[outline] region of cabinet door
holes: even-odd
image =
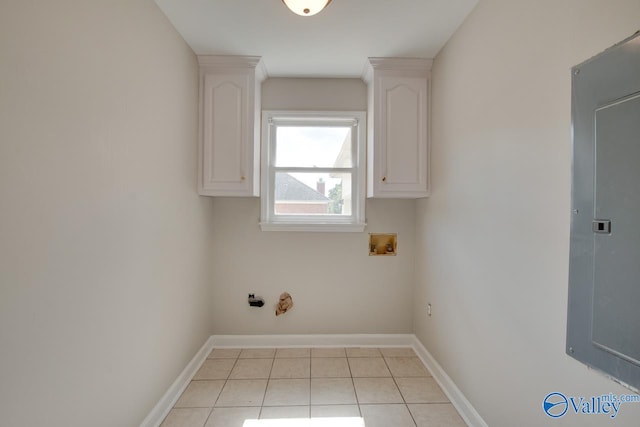
[[[249,90],[252,89],[250,74],[235,73],[231,74],[204,74],[203,79],[201,130],[201,171],[200,194],[216,196],[252,196],[251,180],[248,175],[251,171],[251,148],[249,110]]]
[[[427,79],[423,77],[419,78],[407,77],[383,77],[380,82],[380,114],[379,141],[377,154],[379,167],[377,175],[378,196],[385,197],[426,197],[428,193],[427,156],[427,120],[428,116],[427,107]]]

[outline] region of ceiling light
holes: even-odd
[[[304,16],[311,16],[316,14],[323,10],[332,0],[282,0],[290,10],[299,15]]]

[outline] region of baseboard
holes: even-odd
[[[140,425],[140,427],[158,427],[162,422],[184,391],[195,374],[204,362],[213,348],[213,337],[209,337],[204,344],[177,378],[164,395]]]
[[[447,396],[467,425],[473,427],[488,427],[487,424],[439,364],[417,338],[414,336],[413,347],[419,357],[431,373],[433,377]]]
[[[339,334],[331,335],[320,334],[316,335],[216,335],[212,336],[213,348],[249,348],[272,347],[276,348],[281,347],[361,347],[412,347],[416,336],[412,334]]]

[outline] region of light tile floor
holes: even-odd
[[[276,349],[214,349],[163,422],[160,427],[235,427],[268,425],[297,426],[346,426],[387,427],[461,427],[466,425],[428,371],[411,348],[280,348]],[[339,424],[339,416],[358,422],[354,424]],[[287,422],[296,419],[295,425]]]

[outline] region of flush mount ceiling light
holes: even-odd
[[[332,0],[282,0],[290,10],[299,15],[304,16],[311,16],[316,14],[323,10]]]

